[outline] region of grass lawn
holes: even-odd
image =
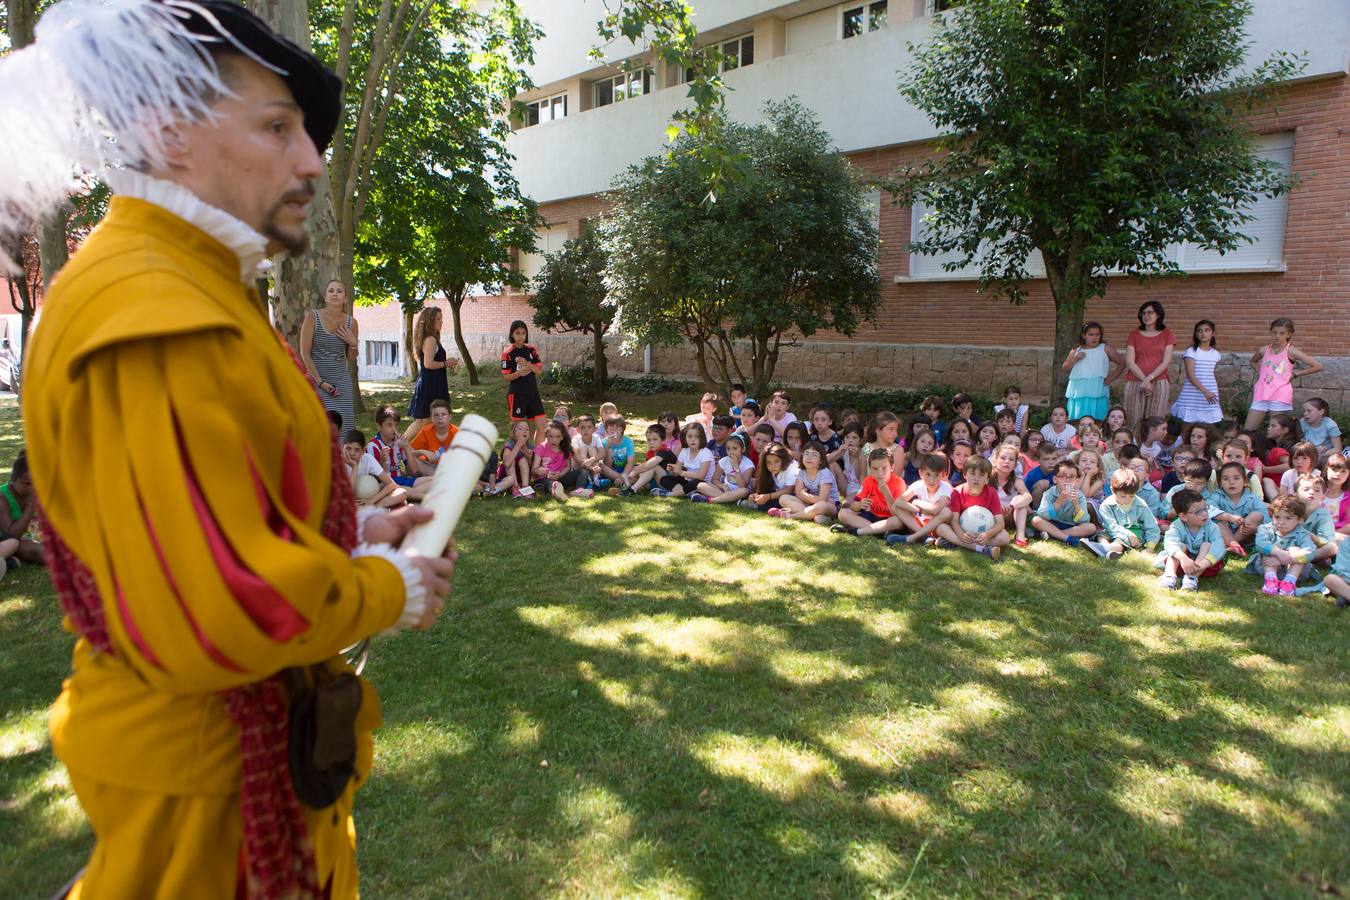
[[[1255,580],[1230,571],[1195,595],[1159,594],[1145,558],[1109,564],[1059,545],[1009,553],[999,565],[964,551],[889,551],[884,544],[737,510],[648,498],[599,498],[565,504],[477,501],[459,529],[462,556],[450,609],[433,631],[377,641],[368,673],[381,692],[386,726],[377,734],[377,770],[357,805],[364,890],[369,897],[668,895],[992,896],[1107,895],[1307,896],[1350,891],[1350,618],[1319,597],[1275,600],[1260,595]],[[0,588],[0,883],[6,896],[46,897],[80,865],[92,840],[46,740],[45,713],[66,671],[69,647],[45,573],[23,569]],[[644,424],[663,409],[694,410],[693,396],[618,397],[640,447]],[[458,406],[500,418],[503,390],[490,371],[479,390],[452,381]],[[6,469],[18,442],[17,410],[0,408],[0,462]],[[369,394],[372,401],[407,398],[403,391]]]

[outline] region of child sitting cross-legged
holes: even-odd
[[[603,446],[603,458],[600,473],[602,486],[606,486],[610,494],[620,494],[624,488],[630,486],[629,473],[635,468],[636,458],[635,446],[631,438],[625,435],[626,421],[620,414],[614,413],[604,420],[606,436]]]
[[[704,426],[698,422],[690,422],[683,430],[684,449],[677,455],[676,462],[668,466],[665,475],[659,479],[659,486],[651,489],[652,496],[666,496],[681,497],[692,494],[696,491],[699,484],[708,478],[715,464],[712,452],[707,449]]]
[[[796,484],[793,491],[782,495],[779,499],[779,510],[770,509],[768,514],[787,519],[810,519],[820,524],[829,524],[836,514],[839,495],[836,481],[827,464],[827,452],[825,446],[818,441],[812,440],[802,450]]]
[[[1032,504],[1032,495],[1027,489],[1017,470],[1020,456],[1016,445],[1005,442],[996,449],[992,460],[993,468],[991,483],[999,493],[1000,502],[1003,506],[1005,527],[1014,529],[1016,547],[1023,548],[1027,547],[1026,530],[1029,511]]]
[[[1146,502],[1139,497],[1141,484],[1147,484],[1146,476],[1133,468],[1120,467],[1110,477],[1111,494],[1105,498],[1097,509],[1105,540],[1084,540],[1083,544],[1098,555],[1110,560],[1118,559],[1126,550],[1150,547],[1159,540],[1160,532],[1156,518]],[[1147,469],[1141,458],[1141,468]]]
[[[1088,503],[1080,488],[1081,472],[1078,465],[1068,460],[1063,460],[1055,466],[1054,486],[1048,489],[1042,497],[1036,514],[1032,520],[1032,525],[1041,532],[1043,537],[1062,541],[1072,546],[1078,546],[1082,539],[1092,537],[1098,529],[1091,521]]]
[[[892,506],[892,514],[910,533],[893,532],[886,535],[886,542],[893,546],[922,544],[931,538],[935,540],[937,528],[951,517],[950,503],[953,492],[951,485],[943,478],[948,466],[947,458],[937,453],[928,453],[918,459],[918,478],[906,487],[903,494]]]
[[[1254,553],[1247,570],[1264,571],[1262,591],[1266,595],[1293,595],[1297,581],[1316,548],[1311,535],[1303,523],[1307,510],[1303,501],[1292,495],[1281,495],[1270,504],[1271,522],[1262,525],[1258,528],[1254,544]]]
[[[584,488],[588,483],[600,488],[607,487],[609,483],[600,483],[601,474],[606,459],[605,438],[597,433],[597,424],[594,418],[588,414],[582,414],[575,418],[576,429],[571,441],[577,468],[585,473],[580,486]]]
[[[795,490],[799,467],[782,444],[772,443],[761,453],[752,491],[747,498],[739,502],[739,506],[751,507],[767,512],[779,508],[781,497]]]
[[[941,541],[983,554],[997,560],[1010,537],[1004,526],[1002,509],[997,490],[989,481],[993,468],[989,460],[981,456],[973,456],[966,461],[963,471],[964,482],[953,491],[950,502],[950,517],[938,525],[936,532]],[[983,510],[982,515],[972,512],[977,508]]]
[[[891,510],[895,500],[903,494],[906,485],[893,471],[890,448],[879,446],[867,452],[868,475],[864,479],[860,489],[839,511],[839,522],[831,527],[832,532],[845,532],[857,535],[879,536],[900,528],[900,521],[892,515]]]
[[[1216,525],[1210,520],[1208,503],[1201,494],[1189,489],[1182,489],[1172,496],[1172,505],[1178,517],[1168,528],[1164,537],[1163,548],[1155,558],[1154,566],[1163,570],[1158,583],[1164,589],[1175,589],[1181,575],[1181,589],[1189,591],[1198,590],[1198,577],[1216,575],[1222,569],[1224,558],[1222,538]]]
[[[1228,551],[1239,557],[1246,556],[1245,547],[1252,542],[1258,529],[1267,519],[1266,504],[1251,490],[1248,470],[1241,462],[1226,462],[1219,468],[1217,489],[1210,490],[1205,496],[1212,509],[1212,517],[1218,527]]]
[[[1335,557],[1337,550],[1337,536],[1333,518],[1323,504],[1325,496],[1325,482],[1320,472],[1313,472],[1301,475],[1296,479],[1294,495],[1304,502],[1306,508],[1303,524],[1309,531],[1316,549],[1312,557],[1312,562],[1321,562]]]
[[[716,468],[709,479],[699,483],[696,494],[691,497],[691,501],[723,504],[735,503],[749,496],[754,481],[755,467],[746,453],[746,440],[741,434],[731,434],[726,440],[724,457],[717,461]]]
[[[625,476],[625,486],[621,487],[621,493],[626,495],[642,491],[653,481],[665,474],[667,467],[677,462],[677,453],[666,446],[669,439],[666,428],[658,421],[649,426],[646,431],[647,450],[645,460],[640,464],[628,470]]]
[[[533,497],[532,479],[531,474],[533,467],[533,450],[530,445],[531,427],[528,420],[513,420],[508,438],[500,454],[500,464],[496,472],[495,489],[499,493],[509,489],[513,498]],[[529,488],[530,494],[523,493],[522,488]]]
[[[583,486],[588,476],[585,469],[579,467],[572,450],[571,437],[565,423],[559,420],[552,420],[544,429],[545,440],[534,448],[533,467],[533,490],[543,496],[552,496],[561,502],[568,501],[567,490],[574,490],[574,496],[591,496]]]
[[[357,505],[381,508],[390,508],[403,505],[407,498],[407,492],[395,483],[375,457],[365,452],[366,440],[362,431],[350,429],[344,433],[342,440],[342,450],[354,491]]]

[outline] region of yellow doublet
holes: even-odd
[[[320,402],[269,324],[255,293],[240,282],[238,257],[220,242],[156,205],[115,196],[108,215],[56,281],[46,301],[27,359],[23,411],[33,475],[47,520],[96,579],[114,655],[96,653],[83,638],[75,643],[73,672],[50,713],[53,749],[67,767],[99,841],[81,889],[84,897],[234,897],[240,842],[238,737],[219,692],[264,679],[284,667],[330,660],[341,648],[395,623],[402,611],[405,587],[396,567],[379,558],[352,559],[320,533],[332,484],[330,426]],[[378,701],[367,685],[359,729],[358,778],[333,808],[306,812],[322,886],[332,878],[332,897],[355,896],[354,832],[350,822],[352,792],[371,767],[369,731],[379,724]]]

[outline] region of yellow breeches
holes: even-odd
[[[68,896],[73,900],[136,900],[192,898],[196,900],[236,900],[241,832],[238,795],[171,796],[151,794],[115,787],[71,773],[71,783],[96,835],[96,844],[81,880]],[[320,890],[331,884],[326,895],[336,900],[358,897],[358,876],[355,861],[355,830],[351,812],[353,792],[350,787],[334,806],[322,811],[305,810],[307,824],[315,849]]]

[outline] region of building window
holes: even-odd
[[[567,99],[565,93],[560,93],[555,95],[526,103],[525,127],[531,126],[567,117]]]
[[[930,17],[937,13],[949,10],[959,5],[963,0],[926,0],[926,12]]]
[[[721,67],[723,72],[750,65],[754,63],[754,35],[746,35],[722,43],[720,47],[722,56]]]
[[[398,366],[398,347],[395,341],[383,341],[365,340],[365,365],[371,367],[385,367],[392,368]]]
[[[556,253],[562,250],[567,238],[568,231],[565,224],[535,231],[536,247],[535,253],[519,253],[518,269],[527,280],[532,281],[538,275],[542,268],[545,254]],[[533,287],[526,287],[525,292],[533,292]]]
[[[601,107],[651,93],[655,86],[652,68],[644,67],[595,82],[593,86],[594,92],[594,106]]]
[[[846,5],[842,8],[842,37],[846,39],[886,27],[888,6],[887,0],[876,0],[874,2],[853,6]]]

